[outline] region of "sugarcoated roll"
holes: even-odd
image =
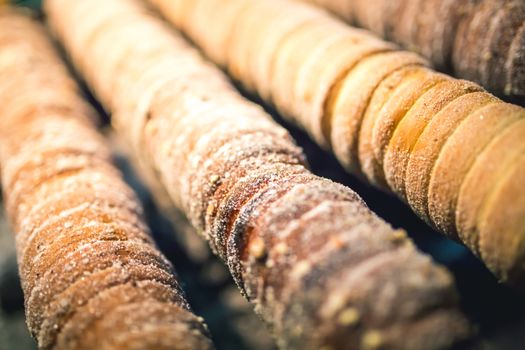
[[[172,266],[156,247],[145,224],[140,204],[112,162],[111,150],[96,129],[97,115],[84,100],[81,93],[55,49],[45,28],[24,11],[1,7],[0,13],[0,156],[2,187],[8,217],[15,234],[20,276],[24,293],[27,324],[40,349],[213,349],[203,320],[192,313],[182,291]]]
[[[512,201],[500,200],[497,205],[500,210],[486,211],[483,218],[477,215],[477,207],[488,205],[489,196],[477,196],[477,189],[467,184],[467,179],[489,170],[492,163],[476,164],[476,174],[471,176],[476,159],[487,159],[488,146],[518,124],[525,116],[524,108],[504,102],[489,94],[475,83],[455,79],[432,70],[426,60],[416,54],[400,50],[365,31],[346,26],[323,10],[299,1],[230,0],[228,5],[243,10],[223,19],[223,27],[236,31],[222,34],[229,39],[223,47],[224,60],[217,62],[241,83],[269,104],[273,104],[282,116],[303,128],[322,146],[331,150],[346,169],[380,188],[394,193],[409,204],[417,214],[437,230],[464,243],[479,256],[501,281],[521,285],[525,280],[525,219]],[[393,32],[409,41],[419,34],[410,21],[421,5],[429,6],[434,1],[367,1],[365,6],[351,8],[358,13],[367,13],[366,22],[388,33]],[[206,8],[213,6],[214,0],[198,0],[186,8],[184,26],[170,9],[168,3],[186,3],[190,0],[149,0],[169,20],[207,53],[210,37],[205,35],[193,36],[194,32],[205,33],[208,20]],[[259,26],[249,26],[253,38],[262,38],[272,28],[272,37],[281,37],[279,44],[266,48],[258,40],[246,41],[244,51],[229,51],[240,43],[235,41],[248,25],[240,19],[258,17]],[[393,14],[392,25],[380,26],[370,16],[382,11],[371,11],[375,6],[384,6]],[[268,70],[246,69],[246,74],[236,75],[235,67],[250,65],[254,57],[267,58]],[[497,192],[492,198],[502,198],[500,178],[490,177],[486,186]],[[497,36],[496,31],[488,36],[486,22],[475,19],[475,28],[485,38]],[[479,15],[482,19],[494,12],[493,2],[481,1],[486,9]],[[462,58],[477,62],[478,58],[465,44]],[[474,28],[468,16],[458,19],[458,28]],[[466,7],[468,2],[456,1],[439,1],[442,5]],[[491,154],[490,159],[504,159],[508,150],[499,147],[498,155]],[[523,134],[513,147],[522,150],[525,139]],[[478,34],[472,32],[461,39],[474,42]],[[462,201],[458,207],[460,198],[476,198],[484,203]],[[504,242],[503,235],[514,238],[512,246]],[[525,196],[524,190],[517,186],[515,196]],[[503,226],[485,225],[483,220],[500,223]],[[331,40],[338,43],[337,49],[331,50]],[[505,8],[515,8],[517,4],[511,1]],[[471,64],[465,64],[465,70],[473,68]],[[500,176],[507,176],[510,166]],[[506,220],[501,220],[504,211]]]
[[[142,2],[130,0],[104,1],[48,0],[45,7],[49,23],[83,77],[112,114],[113,124],[135,155],[157,178],[178,208],[182,210],[213,250],[227,265],[241,291],[271,328],[281,348],[314,349],[326,347],[346,349],[443,349],[467,336],[468,326],[458,310],[452,281],[449,273],[418,252],[402,230],[395,230],[371,212],[352,190],[312,174],[307,168],[303,154],[283,128],[277,125],[263,109],[239,95],[223,73],[209,63],[154,13],[149,13]],[[288,60],[288,55],[274,61],[273,67],[261,59],[236,66],[237,80],[262,63],[269,74],[258,86],[270,89],[280,78],[277,66]],[[215,1],[201,13],[176,13],[187,28],[198,18],[218,10],[227,18],[235,11],[249,10],[233,2]],[[307,29],[310,22],[300,20],[280,25],[289,35],[269,34],[264,46],[287,46],[285,36],[304,38],[297,28],[314,33],[322,28]],[[217,44],[228,42],[227,28],[235,26],[215,18],[210,23],[215,28],[208,46],[218,60],[225,59],[229,51],[217,51]],[[201,7],[201,2],[171,3],[166,5],[179,12]],[[240,41],[234,52],[253,51],[243,34],[237,33]],[[421,60],[413,55],[407,55],[406,63]],[[84,35],[79,36],[68,29],[73,25]],[[305,17],[315,16],[315,11],[304,10]],[[199,27],[195,36],[208,33]],[[283,93],[293,95],[295,90],[287,88]],[[409,341],[402,333],[413,331]]]
[[[523,103],[525,98],[525,3],[521,0],[401,0],[397,1],[375,0],[301,0],[323,7],[346,20],[351,24],[368,29],[385,38],[400,44],[407,49],[415,51],[428,58],[437,68],[449,71],[461,78],[475,81],[497,95],[515,99]]]

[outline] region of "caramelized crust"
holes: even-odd
[[[415,249],[402,230],[394,230],[370,211],[351,189],[314,175],[306,168],[304,157],[285,130],[277,125],[261,108],[241,97],[223,74],[204,60],[171,29],[153,14],[144,13],[145,7],[139,1],[123,0],[104,1],[48,0],[46,6],[49,22],[83,76],[112,113],[114,126],[132,148],[135,159],[142,159],[147,172],[154,173],[174,201],[229,268],[240,289],[271,328],[281,348],[316,349],[325,347],[347,349],[370,349],[370,344],[387,349],[442,349],[466,337],[468,326],[458,311],[451,275]],[[304,64],[293,55],[299,47],[296,40],[307,46],[302,54],[320,55],[304,33],[316,34],[331,29],[345,31],[344,27],[328,19],[320,23],[310,21],[318,12],[308,7],[300,7],[290,16],[291,5],[282,1],[285,11],[277,9],[274,2],[168,1],[163,3],[176,21],[222,65],[227,65],[236,79],[243,80],[250,74],[250,85],[273,97],[302,123],[295,102],[302,100],[301,108],[309,108],[310,99],[297,89],[302,79],[317,81],[318,77],[310,72],[321,67],[315,59]],[[312,98],[317,108],[311,115],[312,123],[323,114],[319,109],[344,71],[377,52],[390,51],[392,46],[370,39],[367,33],[361,54],[344,53],[353,63],[338,65]],[[423,59],[406,53],[400,61],[394,54],[381,54],[388,63],[377,75],[383,76],[407,65],[423,64]],[[279,21],[248,27],[261,40],[257,45],[236,29],[249,24],[238,16],[258,19],[273,13]],[[91,33],[80,37],[68,29],[73,24]],[[355,40],[346,34],[332,44]],[[403,332],[418,329],[409,342]],[[291,71],[287,63],[291,59],[299,65]],[[365,100],[374,91],[367,84]],[[109,294],[92,303],[104,303]],[[388,283],[388,297],[381,292]],[[212,27],[197,26],[202,20]],[[132,37],[127,30],[137,28]],[[101,29],[100,18],[107,18]],[[356,39],[364,33],[356,30]],[[242,53],[243,59],[232,62]],[[97,47],[109,48],[107,53]]]
[[[473,83],[455,79],[431,70],[426,61],[417,55],[399,50],[364,31],[345,26],[319,9],[295,1],[230,0],[244,7],[235,19],[224,18],[224,28],[236,23],[228,44],[222,48],[228,59],[219,63],[231,72],[249,57],[268,60],[265,64],[273,69],[255,69],[235,77],[252,89],[267,103],[272,103],[285,118],[299,125],[313,137],[319,145],[330,148],[347,170],[381,188],[394,193],[409,204],[428,223],[450,237],[461,240],[482,258],[488,254],[479,253],[478,234],[482,223],[477,211],[489,203],[484,191],[466,183],[467,175],[479,177],[482,172],[490,172],[493,159],[506,159],[509,149],[487,150],[488,146],[525,117],[525,111],[520,107],[502,102]],[[479,77],[479,66],[490,70],[497,65],[497,77],[488,72],[483,79],[500,85],[508,72],[505,65],[514,67],[510,79],[523,81],[523,24],[523,1],[480,1],[474,6],[473,1],[405,1],[311,0],[345,12],[360,24],[370,27],[409,46],[424,38],[432,41],[415,46],[433,57],[446,56],[434,52],[433,47],[457,57],[456,68],[472,79]],[[524,215],[504,221],[497,214],[507,210],[508,215],[517,215],[513,201],[500,201],[500,211],[486,212],[487,218],[502,225],[491,232],[485,229],[486,245],[492,262],[484,261],[501,281],[519,284],[524,281],[525,269],[518,259],[507,258],[525,254],[525,236],[516,222],[525,223]],[[193,31],[206,32],[206,8],[212,6],[213,0],[199,0],[192,13],[199,21],[185,21],[184,27],[168,7],[172,0],[150,0],[174,25],[180,28],[206,52],[211,36],[192,37]],[[510,168],[505,168],[499,176],[483,177],[487,182],[483,187],[499,190]],[[244,28],[248,27],[254,40],[242,43],[245,47],[242,52],[230,51]],[[281,37],[279,45],[272,45],[272,52],[266,52],[261,43],[271,29],[271,37]],[[434,8],[440,20],[450,19],[454,24],[423,22],[430,16],[420,13]],[[525,137],[514,139],[513,152],[524,153]],[[515,240],[512,247],[500,240],[501,232],[505,232]],[[507,43],[509,53],[492,54],[500,43]],[[249,26],[240,16],[257,17],[258,26]],[[477,159],[492,159],[483,164],[474,164]],[[452,45],[455,29],[461,34]],[[515,196],[525,196],[518,186]],[[508,89],[516,89],[515,85],[506,82]],[[507,37],[506,25],[513,27]],[[292,29],[287,26],[290,22],[297,23]],[[426,25],[433,25],[434,35]],[[175,0],[183,4],[190,0]],[[474,198],[470,204],[466,198]]]
[[[525,96],[525,2],[518,0],[403,0],[396,1],[375,0],[301,0],[322,6],[352,24],[367,29],[410,50],[418,52],[430,60],[436,67],[452,72],[460,78],[472,80],[499,96],[516,98],[522,103]]]
[[[86,103],[48,37],[45,29],[28,15],[8,8],[1,8],[0,16],[0,154],[2,189],[10,222],[16,237],[20,277],[25,297],[27,324],[40,349],[211,349],[212,345],[202,320],[191,313],[171,265],[157,249],[143,220],[141,205],[111,161],[111,151],[96,129],[96,114]],[[104,303],[93,304],[101,297],[113,291],[119,291]]]

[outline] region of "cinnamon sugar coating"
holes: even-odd
[[[320,145],[331,150],[347,170],[386,191],[392,192],[410,205],[417,214],[437,230],[466,244],[501,281],[519,285],[525,282],[525,208],[515,208],[517,202],[503,199],[503,183],[508,182],[517,189],[514,195],[523,198],[525,189],[507,176],[519,162],[514,153],[500,146],[497,151],[491,146],[525,119],[525,109],[502,102],[474,83],[455,79],[431,70],[425,60],[415,54],[402,51],[364,31],[347,26],[320,9],[297,1],[230,0],[228,6],[237,9],[237,14],[222,18],[222,59],[216,59],[217,51],[209,51],[211,37],[201,34],[212,30],[207,26],[218,0],[149,0],[170,21],[186,34],[213,59],[249,90],[274,106],[286,119],[299,125]],[[412,19],[420,15],[419,8],[440,5],[440,13],[466,10],[462,16],[452,15],[460,31],[466,31],[459,39],[464,40],[459,54],[466,77],[476,78],[478,66],[495,67],[483,45],[477,46],[480,37],[493,46],[495,40],[506,43],[504,22],[516,27],[523,1],[480,1],[479,11],[466,11],[472,1],[366,1],[362,3],[356,0],[328,1],[315,0],[326,5],[330,4],[389,37],[397,37],[408,46],[415,37],[429,37],[430,33],[418,29]],[[496,159],[505,160],[505,168],[499,170],[500,176],[486,177]],[[493,56],[500,62],[512,62],[518,67],[524,54],[503,59],[501,55]],[[523,157],[525,134],[511,146]],[[496,212],[487,210],[493,198],[501,198]],[[185,15],[173,13],[170,6],[182,6]],[[441,33],[450,33],[451,27],[434,28]],[[470,184],[488,181],[481,190]],[[264,46],[266,36],[273,38],[271,46]],[[520,68],[515,68],[514,80],[521,76]],[[257,18],[257,27],[244,18]],[[239,34],[249,30],[252,40]],[[519,52],[520,46],[513,44],[510,49]],[[511,245],[501,237],[513,237]],[[508,9],[515,10],[515,17],[506,13]],[[450,44],[435,42],[444,49]],[[504,75],[500,69],[497,78],[501,80]],[[491,82],[497,82],[496,77],[486,77]],[[500,9],[493,5],[505,3]],[[475,161],[485,159],[483,165]]]
[[[467,336],[468,327],[458,308],[452,279],[448,272],[417,251],[403,231],[395,230],[371,212],[351,189],[312,174],[306,167],[304,156],[285,130],[279,126],[259,107],[240,96],[222,73],[208,63],[177,34],[138,1],[128,0],[103,1],[48,0],[45,7],[50,25],[84,78],[112,114],[113,124],[147,172],[163,185],[173,201],[229,268],[241,291],[272,329],[281,348],[310,349],[326,348],[370,349],[371,344],[387,349],[443,349]],[[211,29],[197,28],[195,33],[207,42],[206,46],[218,61],[226,58],[228,51],[216,45],[229,42],[227,30],[231,23],[219,20],[249,9],[238,2],[213,1],[209,8],[199,1],[170,1],[164,3],[181,22],[182,27],[194,27],[193,19],[209,16]],[[275,69],[266,67],[271,76],[255,85],[270,88],[281,78]],[[239,80],[244,72],[254,72],[252,64],[267,63],[257,59],[238,66]],[[416,55],[406,55],[406,64],[422,63]],[[266,45],[273,46],[280,40],[269,33]],[[377,45],[369,45],[365,52],[382,51]],[[286,93],[292,96],[298,92],[286,85]],[[304,16],[315,16],[315,11],[304,10]],[[81,36],[68,29],[74,24]],[[225,16],[212,16],[212,8]],[[282,103],[291,108],[290,100],[283,98]],[[410,340],[403,334],[407,331],[413,332]],[[192,8],[200,8],[203,12],[190,13]],[[249,48],[239,44],[239,53]],[[141,78],[154,75],[160,72],[156,79]],[[306,20],[295,23],[300,26],[310,22]]]
[[[460,78],[472,80],[499,96],[518,98],[522,103],[525,96],[525,10],[525,3],[520,0],[409,0],[392,1],[384,0],[369,1],[365,0],[302,0],[323,7],[352,24],[370,30],[387,39],[395,42],[410,50],[416,51],[430,60],[436,67],[452,72]]]
[[[97,115],[85,101],[55,49],[44,27],[28,15],[17,10],[1,7],[0,12],[0,156],[2,187],[7,213],[16,236],[19,270],[24,293],[27,324],[40,349],[211,349],[212,345],[206,328],[201,319],[192,314],[171,265],[155,246],[143,219],[140,203],[111,161],[111,151],[96,129]]]

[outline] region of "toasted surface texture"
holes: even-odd
[[[443,349],[467,336],[468,327],[458,308],[451,275],[416,250],[402,231],[395,230],[372,213],[352,190],[314,175],[306,168],[303,154],[284,129],[277,125],[261,108],[240,96],[223,73],[208,63],[163,21],[147,11],[141,2],[132,0],[96,1],[49,0],[45,3],[49,22],[82,75],[111,112],[115,128],[126,140],[143,166],[156,175],[173,200],[229,268],[242,293],[251,301],[255,309],[270,326],[281,348],[310,349],[326,347],[346,349],[368,349],[371,337],[386,349]],[[229,51],[216,47],[218,34],[225,46],[234,38],[227,31],[244,21],[220,23],[213,10],[228,12],[222,18],[233,18],[233,11],[257,19],[249,1],[170,2],[164,4],[190,33],[204,41],[209,34],[215,38],[206,45],[220,64],[227,62]],[[317,12],[304,7],[302,20],[279,24],[286,33],[271,34],[264,47],[295,47],[295,38],[303,43],[302,30],[309,31],[308,18]],[[266,58],[273,61],[241,62],[234,67],[237,80],[255,71],[252,65],[264,64],[266,74],[250,82],[265,89],[273,87],[278,66],[288,58],[268,54]],[[235,52],[257,52],[239,31]],[[208,12],[220,32],[193,26],[195,21],[206,20]],[[256,10],[277,13],[272,4],[259,2]],[[303,78],[303,69],[289,73],[292,81]],[[285,85],[282,93],[294,96],[293,86]],[[401,334],[417,328],[410,342]],[[85,35],[78,35],[70,30],[72,25]],[[109,53],[96,47],[110,48]]]
[[[497,95],[525,102],[525,2],[518,0],[408,0],[391,1],[379,0],[374,1],[364,0],[301,0],[323,7],[353,24],[370,30],[409,49],[417,52],[431,60],[436,67],[452,72],[460,78],[473,80]]]
[[[155,246],[143,221],[140,203],[112,164],[110,150],[96,129],[96,115],[86,103],[52,44],[44,27],[25,13],[2,7],[0,13],[0,154],[2,189],[9,221],[15,234],[20,276],[25,298],[27,324],[40,349],[212,349],[212,345],[202,320],[191,313],[171,265]],[[109,293],[113,299],[106,298],[104,304],[95,302]]]
[[[225,29],[235,23],[235,32],[244,31],[242,16],[256,16],[263,25],[249,28],[255,37],[264,37],[266,28],[273,28],[272,37],[282,28],[280,44],[272,46],[273,53],[265,52],[257,41],[244,42],[246,55],[228,49],[237,45],[237,36],[230,32],[228,45],[223,46],[224,53],[230,53],[225,61],[218,62],[234,75],[233,71],[250,57],[271,59],[266,64],[273,68],[262,71],[253,70],[235,77],[278,110],[286,119],[297,124],[310,134],[321,146],[330,148],[348,171],[387,191],[392,192],[405,201],[430,225],[452,238],[461,240],[482,259],[500,280],[517,284],[525,283],[525,268],[520,259],[508,257],[525,255],[525,235],[519,227],[525,225],[525,217],[512,208],[516,203],[500,200],[498,211],[486,211],[484,219],[476,213],[492,200],[480,192],[486,191],[467,184],[484,171],[490,171],[493,159],[504,159],[508,150],[501,147],[496,150],[489,146],[525,118],[525,109],[499,100],[474,83],[455,79],[428,68],[428,63],[418,55],[400,50],[367,32],[344,25],[321,9],[296,1],[230,0],[244,8],[236,17],[223,19]],[[363,15],[362,23],[376,27],[388,36],[400,35],[407,44],[416,38],[431,35],[419,31],[411,20],[423,6],[439,5],[428,1],[373,1],[354,8],[348,13]],[[501,20],[514,24],[515,18],[504,11],[511,8],[520,16],[517,2],[509,0],[501,10],[494,7],[499,1],[480,1],[480,12],[468,12],[470,1],[440,1],[439,12],[467,11],[463,16],[451,15],[457,22],[457,27],[468,32],[459,39],[475,43],[479,34],[490,42],[503,30]],[[170,9],[170,0],[150,0],[168,20],[187,34],[207,53],[210,36],[192,36],[194,31],[205,32],[208,19],[205,9],[215,1],[199,0],[199,5],[188,10],[183,26]],[[475,76],[474,61],[481,63],[476,46],[464,42],[465,52],[460,55],[465,61],[465,70]],[[504,191],[499,182],[511,171],[510,167],[502,171],[499,177],[486,177],[484,187],[496,191]],[[512,147],[522,156],[525,143],[525,135],[521,133],[521,139],[516,138]],[[370,16],[381,16],[384,21],[390,13],[397,20],[384,26]],[[525,187],[521,187],[509,178],[510,185],[516,186],[516,196],[525,196]],[[482,225],[486,252],[478,251]],[[284,24],[291,22],[303,24],[290,31]],[[507,235],[514,238],[510,246],[501,238]],[[483,219],[501,224],[486,226]],[[384,7],[385,13],[371,9]],[[449,43],[439,43],[439,47],[449,47]],[[479,159],[486,159],[484,163],[473,164]],[[268,86],[266,78],[275,83]],[[190,0],[176,0],[183,4]],[[449,27],[439,29],[447,33]],[[348,5],[359,2],[348,0]],[[488,17],[493,20],[485,26]]]

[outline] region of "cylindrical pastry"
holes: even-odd
[[[212,345],[202,320],[192,313],[180,287],[171,265],[155,246],[143,221],[140,204],[111,161],[111,152],[96,130],[96,115],[83,99],[42,26],[25,14],[9,8],[0,8],[0,156],[2,187],[7,213],[16,238],[20,275],[25,297],[27,324],[41,349],[212,349]]]
[[[496,150],[489,146],[518,126],[525,116],[525,109],[498,100],[473,83],[454,79],[429,69],[426,61],[415,54],[401,51],[366,32],[343,25],[322,10],[300,2],[284,0],[229,0],[228,6],[238,9],[236,14],[223,18],[223,59],[217,62],[268,103],[272,103],[285,118],[301,126],[322,146],[329,147],[349,171],[388,191],[392,191],[409,204],[427,222],[450,237],[461,240],[481,258],[500,280],[513,283],[525,282],[525,217],[515,201],[502,199],[502,181],[519,181],[511,178],[503,180],[516,164],[511,161],[498,177],[484,177],[493,165],[489,162],[475,164],[478,159],[507,159],[509,151],[501,147]],[[215,5],[215,0],[150,0],[163,14],[207,52],[212,37],[204,35],[214,12],[205,10]],[[434,1],[368,1],[365,5],[352,8],[351,13],[362,13],[367,23],[410,40],[420,33],[411,26],[410,20],[417,12],[418,7]],[[369,16],[376,15],[391,18],[371,9],[375,6],[385,6],[389,13],[395,14],[392,25],[381,26]],[[524,154],[525,133],[515,139],[512,153]],[[479,189],[471,184],[482,180],[490,181],[483,186],[495,192],[492,196],[478,194]],[[483,215],[477,210],[500,197],[495,205],[501,210],[487,211]],[[277,45],[261,46],[259,39],[268,36],[279,39]],[[471,45],[473,49],[460,56],[473,61],[479,59],[471,52],[480,49]],[[185,4],[183,13],[174,14],[170,8],[176,3]],[[480,33],[487,33],[486,22],[475,23]],[[525,196],[525,187],[516,186],[515,196]],[[257,25],[253,26],[242,18],[257,18]],[[252,40],[239,41],[248,29]],[[513,245],[506,244],[501,236],[513,237]],[[485,226],[484,219],[501,224]],[[476,34],[471,35],[462,39],[475,41]],[[240,75],[236,67],[247,67]],[[516,8],[515,1],[504,8]],[[268,68],[261,69],[263,57]],[[488,13],[492,5],[485,1]],[[444,4],[452,5],[451,1],[440,1]],[[345,0],[336,3],[340,8]],[[497,30],[490,37],[498,37]],[[243,50],[230,50],[242,46]]]
[[[443,349],[464,338],[468,328],[458,309],[450,275],[418,252],[402,231],[393,229],[369,210],[358,196],[350,189],[314,175],[306,168],[303,154],[283,128],[279,126],[258,106],[241,97],[220,71],[208,63],[164,22],[146,10],[142,2],[131,0],[48,0],[45,7],[49,22],[82,75],[111,112],[115,129],[124,137],[136,156],[162,183],[173,200],[227,265],[240,289],[271,328],[281,348],[308,349],[330,348],[349,349]],[[184,11],[203,5],[198,1],[166,3],[186,25],[207,13],[237,11],[247,10],[235,2],[212,1],[193,17]],[[267,90],[280,78],[276,72],[287,59],[272,66],[259,59],[236,66],[236,77],[240,79],[259,64],[264,64],[268,80],[257,82]],[[227,43],[230,38],[222,36],[231,23],[220,24],[222,18],[209,18],[211,26],[217,25],[207,46],[219,62],[230,53],[219,50],[218,43]],[[285,39],[269,34],[265,47],[286,46]],[[240,33],[236,33],[242,41],[234,51],[245,52],[250,41]],[[288,22],[278,28],[292,28],[306,23]],[[421,62],[418,58],[408,55],[406,62]],[[198,28],[196,36],[208,33],[204,28]],[[308,10],[303,12],[306,17],[316,14]],[[382,47],[368,45],[370,52]],[[293,95],[294,89],[284,92]]]
[[[424,55],[439,68],[451,71],[460,78],[473,80],[498,95],[525,101],[525,2],[521,0],[398,0],[394,1],[382,0],[303,0],[323,7],[353,24],[370,30],[409,49]]]

